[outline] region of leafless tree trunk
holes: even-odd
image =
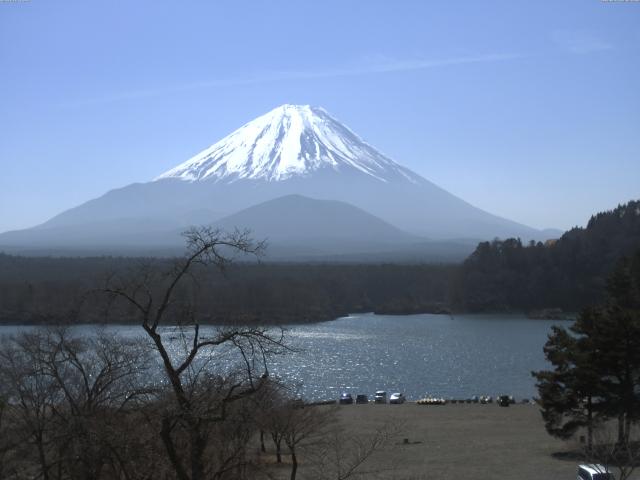
[[[283,438],[289,450],[292,465],[291,469],[290,480],[295,480],[298,472],[298,449],[304,445],[319,440],[323,434],[327,431],[327,427],[333,422],[335,414],[335,410],[330,407],[325,407],[309,406],[297,400],[289,400],[282,408],[280,414],[283,418]]]
[[[590,463],[603,465],[605,472],[610,472],[614,469],[618,471],[618,480],[625,480],[629,479],[634,471],[640,464],[640,436],[637,431],[633,435],[632,428],[633,424],[630,424],[629,431],[625,433],[623,442],[619,442],[619,422],[616,421],[618,432],[614,433],[610,427],[612,425],[602,425],[598,430],[594,432],[594,444],[584,452],[585,460]]]
[[[593,447],[593,407],[592,396],[588,394],[587,401],[587,439],[588,437],[587,446],[588,450],[591,451]]]
[[[266,453],[266,449],[264,441],[264,434],[265,434],[264,430],[260,429],[260,448],[262,453]]]
[[[228,264],[232,253],[260,255],[265,245],[253,243],[247,232],[224,233],[206,227],[186,232],[187,254],[171,270],[159,276],[142,268],[134,278],[122,280],[111,278],[104,290],[115,299],[123,300],[135,308],[143,329],[151,340],[162,362],[164,373],[172,393],[176,410],[163,419],[160,435],[178,480],[203,480],[207,472],[206,451],[210,444],[209,431],[214,423],[226,420],[230,405],[253,394],[259,390],[268,373],[266,363],[268,355],[282,352],[284,348],[282,332],[279,336],[273,336],[266,329],[258,327],[235,327],[219,329],[212,335],[203,335],[200,324],[204,317],[196,312],[192,301],[180,289],[189,281],[195,291],[197,284],[195,273],[196,268],[211,266],[222,269]],[[238,355],[243,373],[230,378],[213,396],[200,395],[201,380],[207,376],[203,367],[217,350],[231,347]],[[170,352],[171,341],[163,337],[162,326],[178,326],[184,347],[181,353]],[[178,439],[182,434],[189,448],[186,457],[180,454]]]

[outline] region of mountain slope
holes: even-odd
[[[267,239],[271,251],[276,247],[279,257],[291,249],[298,256],[303,253],[314,254],[365,252],[399,249],[422,240],[403,231],[358,208],[343,202],[311,199],[300,195],[288,195],[250,207],[218,221],[214,225],[226,230],[249,228],[256,239]]]
[[[100,246],[124,243],[130,246],[165,245],[177,241],[169,234],[163,236],[161,231],[171,232],[193,224],[206,224],[263,202],[294,194],[322,200],[333,200],[348,203],[406,232],[434,240],[459,239],[478,240],[511,237],[543,240],[556,234],[537,230],[478,209],[383,155],[322,109],[306,106],[283,105],[245,125],[194,157],[164,173],[151,182],[134,184],[110,191],[104,195],[62,213],[34,228],[0,235],[0,246]]]

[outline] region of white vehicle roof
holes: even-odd
[[[581,468],[585,470],[589,473],[591,474],[598,473],[610,473],[607,467],[600,464],[583,464],[578,466]]]
[[[386,394],[386,391],[380,390],[379,390],[374,393],[376,394]]]

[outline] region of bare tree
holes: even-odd
[[[292,464],[290,479],[295,480],[297,475],[298,467],[298,458],[299,450],[301,446],[319,441],[322,434],[334,419],[335,410],[330,407],[309,406],[297,400],[292,400],[285,404],[281,415],[285,418],[284,433],[284,440],[289,450]]]
[[[14,466],[28,477],[48,479],[59,478],[125,478],[130,480],[143,477],[133,474],[134,463],[127,455],[126,449],[130,436],[122,436],[127,430],[126,419],[137,401],[148,394],[148,390],[140,387],[140,379],[147,364],[145,350],[132,342],[100,333],[89,338],[74,337],[64,328],[36,330],[4,339],[0,349],[0,382],[7,391],[10,430],[7,435],[14,455]],[[23,445],[31,445],[31,449],[24,449]],[[37,454],[32,460],[32,451]],[[38,466],[37,474],[33,469]]]
[[[186,232],[187,252],[184,258],[178,260],[169,271],[157,274],[155,270],[142,269],[129,279],[111,278],[104,289],[112,298],[122,300],[134,308],[143,329],[151,340],[162,362],[164,374],[170,389],[173,402],[171,408],[165,411],[161,423],[160,435],[176,477],[180,480],[200,480],[212,474],[208,461],[207,449],[212,445],[212,427],[228,418],[230,405],[253,394],[259,390],[268,374],[267,357],[284,351],[283,334],[275,335],[263,328],[238,326],[223,328],[204,334],[201,325],[207,316],[195,311],[194,292],[198,292],[196,269],[206,267],[225,268],[236,254],[260,255],[265,244],[253,242],[246,231],[226,234],[218,230],[204,227]],[[221,352],[230,355],[230,351],[234,352],[239,366],[232,374],[222,367],[212,373],[213,358]],[[178,342],[162,335],[166,326],[179,326]],[[171,351],[176,344],[182,344],[183,348]],[[186,445],[186,455],[181,454],[182,444]]]
[[[386,470],[367,468],[370,461],[382,448],[395,438],[401,426],[384,424],[371,433],[358,432],[352,435],[336,425],[324,434],[322,441],[313,445],[309,452],[312,478],[320,480],[344,480],[358,478],[382,478]],[[387,466],[387,470],[394,470],[393,466]]]
[[[630,478],[636,468],[640,466],[640,436],[637,428],[632,424],[624,441],[620,442],[618,436],[617,432],[613,432],[610,424],[605,424],[600,426],[594,433],[594,444],[583,449],[583,454],[586,462],[597,465],[603,465],[603,472],[610,472],[617,469],[618,474],[617,476],[618,480],[626,480]]]
[[[46,336],[40,332],[26,333],[18,337],[4,338],[0,349],[0,381],[6,390],[7,399],[11,402],[11,407],[6,408],[5,421],[13,426],[11,433],[7,433],[8,449],[17,448],[22,444],[30,444],[37,453],[38,476],[45,480],[49,480],[53,462],[49,454],[50,437],[49,433],[53,427],[53,412],[60,393],[58,383],[42,374],[42,366],[32,354],[34,349],[38,349],[46,340]]]
[[[261,391],[253,399],[255,407],[253,410],[253,420],[259,430],[261,451],[266,454],[266,448],[264,442],[264,437],[265,433],[270,436],[275,448],[276,458],[276,463],[282,463],[282,445],[284,437],[286,425],[286,417],[283,413],[289,400],[290,390],[282,383],[274,379],[270,379],[263,384]]]
[[[119,476],[130,477],[132,467],[121,450],[122,443],[121,432],[126,417],[153,389],[145,386],[143,379],[149,368],[148,351],[144,344],[99,332],[94,336],[83,338],[71,336],[66,330],[58,329],[50,334],[50,340],[37,352],[45,376],[54,380],[60,388],[62,400],[56,407],[55,416],[58,426],[60,451],[66,453],[59,458],[72,478],[100,478],[104,469],[115,470]]]

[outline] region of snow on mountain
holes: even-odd
[[[338,201],[365,212],[390,225],[410,234],[434,240],[469,239],[480,240],[511,237],[542,240],[554,235],[491,214],[473,206],[385,156],[319,107],[283,105],[248,123],[194,157],[149,182],[132,184],[113,190],[57,215],[46,222],[30,229],[0,234],[0,246],[23,248],[111,248],[118,245],[128,248],[162,247],[181,244],[177,232],[192,224],[211,224],[225,217],[241,222],[235,226],[268,232],[272,237],[275,230],[292,239],[314,232],[311,237],[321,238],[338,237],[340,232],[352,231],[351,220],[340,222],[339,218],[365,218],[361,215],[349,216],[344,208],[340,209],[342,217],[336,213],[327,214],[326,203],[306,201],[304,214],[292,215],[291,209],[302,196],[323,201]],[[372,231],[372,222],[356,223],[360,225],[357,242],[341,240],[343,251],[350,245],[379,242],[385,229]],[[291,217],[293,228],[285,229],[279,217]],[[400,248],[407,248],[400,235],[392,239]],[[248,213],[263,212],[264,218]],[[284,197],[286,201],[266,203]],[[267,230],[264,222],[274,224]],[[261,204],[261,210],[250,209]],[[244,210],[244,215],[232,216]]]
[[[248,123],[192,158],[159,176],[155,180],[177,178],[188,181],[213,180],[231,182],[242,179],[281,181],[297,176],[309,176],[314,172],[328,167],[338,172],[352,170],[363,173],[383,182],[395,181],[401,178],[416,183],[420,177],[386,157],[321,108],[307,105],[290,105],[286,104],[276,108]]]

